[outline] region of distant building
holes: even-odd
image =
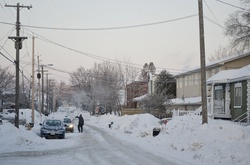
[[[137,103],[138,102],[134,101],[134,98],[144,95],[148,93],[148,82],[142,81],[136,81],[134,82],[133,82],[127,85],[127,108],[137,108]]]

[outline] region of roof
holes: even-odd
[[[246,66],[239,69],[225,70],[221,71],[208,79],[207,80],[207,84],[218,83],[227,83],[231,82],[240,81],[248,79],[250,79],[250,64]]]
[[[148,96],[147,95],[147,94],[140,96],[133,99],[133,101],[140,101]]]
[[[169,104],[176,105],[194,105],[201,104],[201,96],[197,96],[199,97],[193,97],[185,98],[181,99],[183,98],[179,98],[171,99]]]
[[[242,58],[249,56],[250,56],[250,52],[246,52],[248,53],[240,54],[239,54],[231,56],[215,61],[211,62],[206,64],[206,68],[209,69],[207,68],[212,68],[217,66],[221,66],[225,64],[226,63]],[[200,69],[200,67],[196,67],[188,71],[183,72],[179,74],[177,74],[173,77],[178,77],[180,76],[189,74],[194,72],[198,72]]]

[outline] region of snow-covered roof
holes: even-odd
[[[215,66],[224,65],[224,63],[225,63],[238,59],[248,56],[250,56],[250,52],[249,52],[242,54],[238,54],[231,56],[226,57],[222,59],[219,59],[219,60],[207,63],[206,64],[206,68],[210,68]],[[175,75],[175,77],[179,77],[179,76],[187,74],[191,72],[195,72],[199,70],[200,68],[200,66],[196,66],[198,67],[194,67],[193,69],[186,71],[183,72]]]
[[[185,105],[190,104],[188,105],[193,104],[200,104],[201,102],[201,96],[196,97],[182,98],[178,98],[172,99],[169,101],[171,102],[167,104],[172,104]]]
[[[147,94],[140,96],[133,99],[133,101],[140,101],[146,97],[147,97]]]
[[[207,84],[218,83],[223,83],[239,81],[243,80],[250,79],[250,64],[246,66],[239,69],[225,70],[221,71],[208,79],[207,80]]]

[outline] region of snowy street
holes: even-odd
[[[88,125],[84,127],[84,133],[78,133],[77,130],[75,134],[68,133],[66,139],[60,141],[66,141],[74,138],[78,140],[78,146],[62,148],[61,149],[42,151],[24,151],[12,153],[1,154],[0,159],[1,164],[8,165],[18,164],[21,165],[31,164],[35,165],[48,164],[46,165],[53,164],[70,164],[78,165],[83,164],[94,165],[108,164],[133,165],[144,164],[153,165],[164,164],[175,165],[175,163],[169,161],[165,158],[159,155],[155,155],[155,154],[151,152],[129,143],[125,141],[122,141],[108,134],[100,129]],[[49,139],[52,141],[57,139]]]
[[[25,165],[29,164],[36,165],[53,165],[57,164],[64,165],[80,165],[84,164],[89,165],[181,165],[249,165],[250,137],[250,126],[244,127],[228,121],[209,119],[209,124],[201,125],[201,116],[194,115],[190,115],[175,117],[166,124],[160,125],[159,119],[149,114],[131,115],[117,116],[112,114],[97,116],[92,116],[87,112],[76,110],[72,113],[69,108],[65,108],[66,111],[54,113],[48,117],[44,116],[41,117],[37,111],[35,115],[35,125],[31,130],[27,130],[23,125],[18,129],[12,124],[6,121],[0,127],[0,165]],[[41,138],[39,133],[41,126],[38,124],[46,118],[51,118],[62,119],[67,116],[74,120],[74,133],[65,133],[65,139],[49,139]],[[77,127],[78,121],[75,117],[82,113],[84,120],[83,133],[78,133]],[[20,109],[21,119],[30,120],[31,109]],[[155,127],[160,128],[162,132],[157,136],[152,136],[152,131]],[[10,113],[5,116],[13,117],[14,113]],[[110,129],[109,123],[113,123]]]

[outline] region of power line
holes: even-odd
[[[9,58],[5,56],[1,51],[0,54],[13,64],[15,65],[15,61],[10,60]],[[30,83],[30,80],[24,75],[24,76]],[[22,72],[19,68],[19,72],[22,73]],[[24,70],[29,74],[25,69]]]
[[[15,20],[7,13],[4,7],[2,6],[2,4],[0,4],[1,7],[2,7],[3,10],[13,22]],[[11,12],[13,16],[14,14]],[[11,11],[11,10],[10,10]]]
[[[203,15],[205,19],[211,22],[221,28],[222,28],[223,31],[224,27],[211,19],[208,17],[204,15]]]
[[[240,7],[237,6],[226,2],[219,0],[215,0],[219,2],[230,6],[236,8],[247,11],[247,9]]]
[[[11,60],[7,57],[1,52],[0,53],[0,54],[12,63],[15,64],[14,61]]]
[[[3,39],[0,39],[1,42],[7,35],[11,35],[15,28],[14,26],[12,29],[5,34],[2,38]],[[7,37],[7,39],[8,39],[8,38]]]
[[[110,62],[115,64],[119,63],[124,66],[126,66],[126,63],[125,62],[112,59],[104,57],[103,57],[96,55],[80,51],[63,45],[48,39],[36,33],[32,32],[32,31],[27,29],[26,27],[25,29],[32,33],[37,35],[38,36],[37,38],[41,40],[58,46],[69,50],[85,56],[87,56],[91,58],[92,58],[105,62]],[[136,69],[140,69],[140,70],[142,69],[142,65],[133,63],[130,63],[130,65],[133,65]],[[181,71],[185,71],[186,70],[175,69],[159,67],[156,68],[160,69],[169,70]],[[141,68],[136,67],[134,66],[138,66]],[[28,32],[27,34],[29,35]]]
[[[205,0],[204,1],[207,7],[215,19],[218,25],[220,25],[220,24],[217,18],[209,6]],[[222,27],[222,26],[221,25],[221,27]]]
[[[25,25],[21,25],[24,27],[40,29],[55,30],[61,30],[78,31],[91,31],[108,30],[115,30],[124,29],[135,28],[149,26],[161,24],[177,21],[181,20],[186,19],[197,16],[197,14],[192,14],[194,15],[191,15],[174,19],[167,20],[155,22],[142,24],[135,25],[119,26],[115,27],[97,28],[64,28],[46,27],[39,26]],[[14,25],[13,23],[4,22],[0,22],[1,24]]]

